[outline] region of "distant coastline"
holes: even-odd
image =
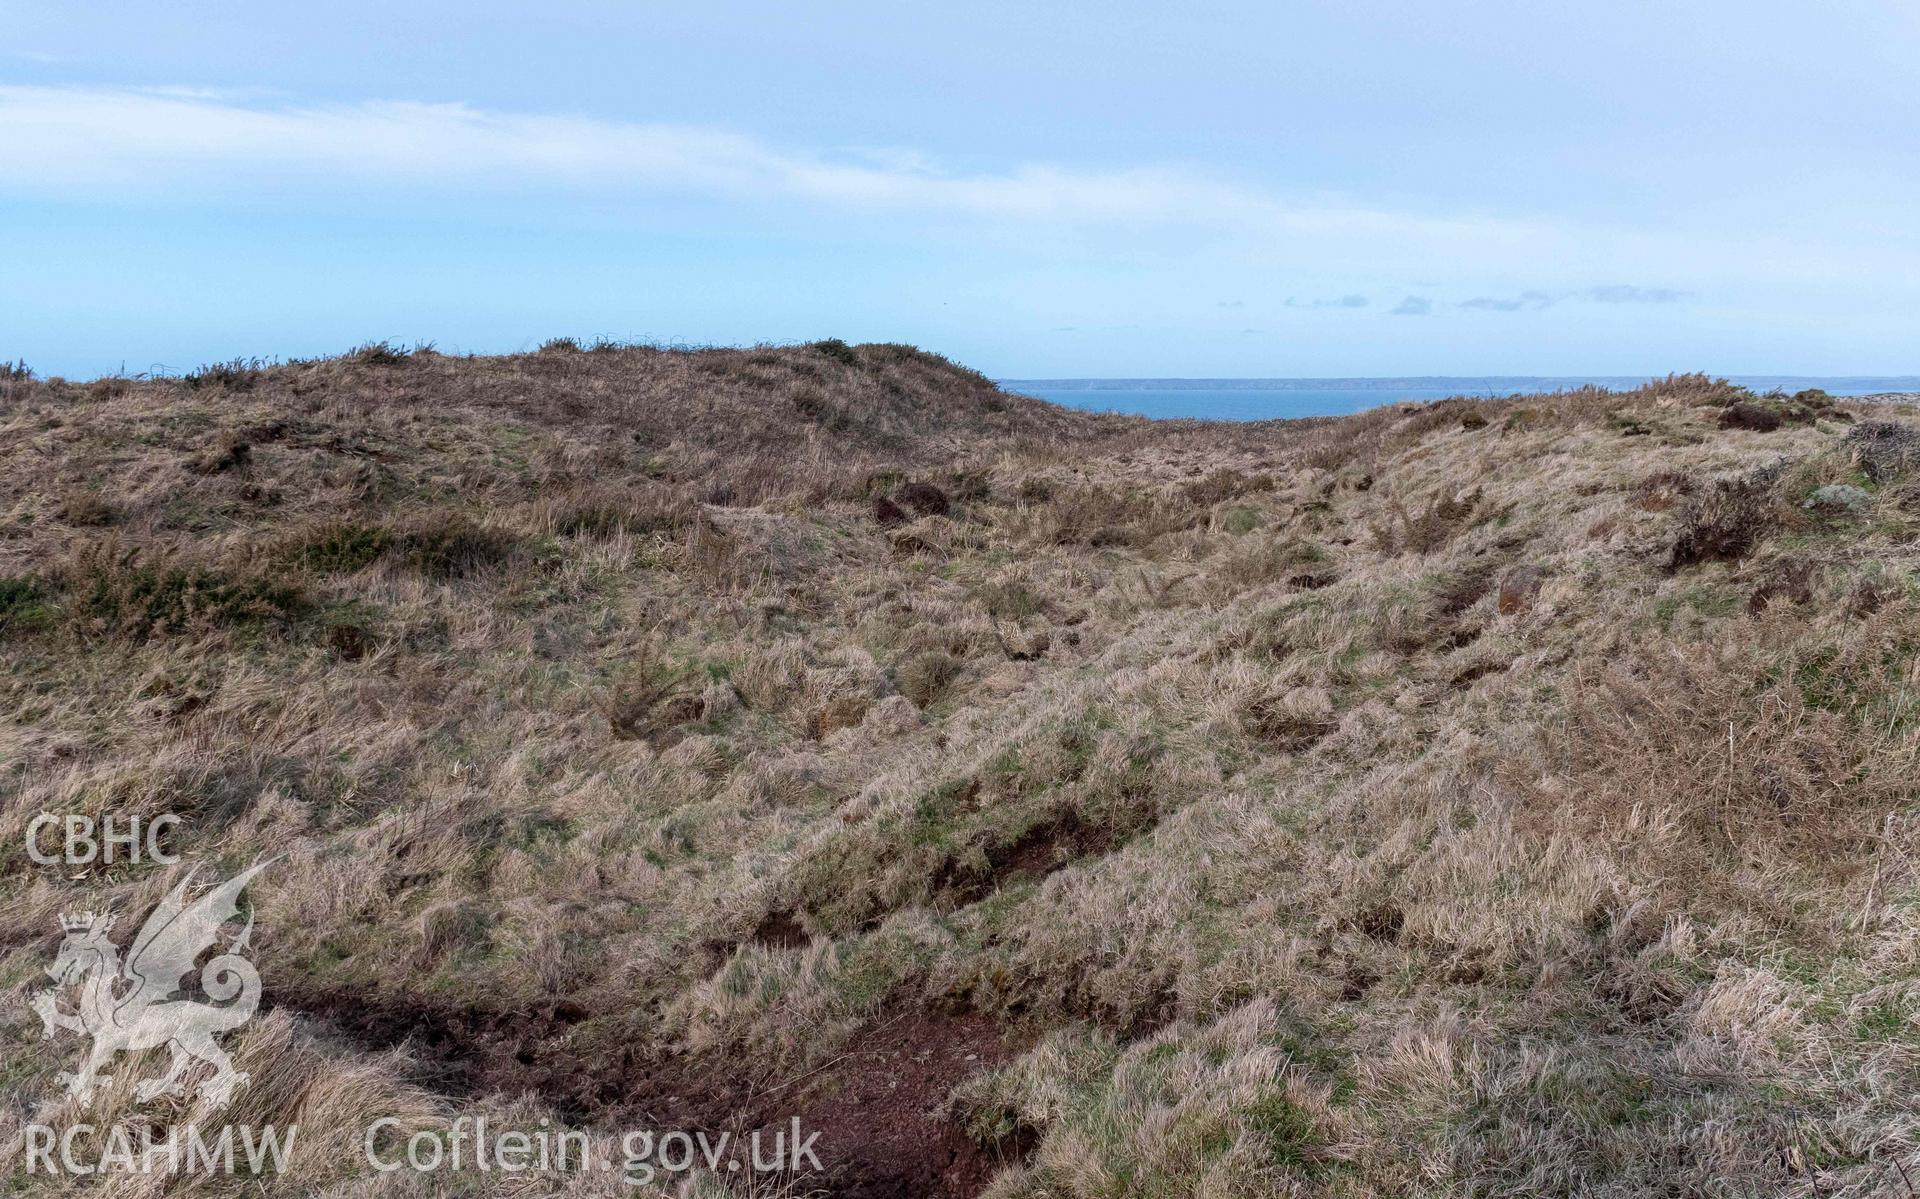
[[[1002,389],[1085,410],[1120,412],[1160,419],[1251,421],[1345,415],[1393,403],[1434,401],[1452,397],[1495,398],[1598,386],[1617,391],[1629,391],[1649,381],[1643,376],[1419,376],[1386,378],[1165,378],[997,379]],[[1772,376],[1731,376],[1731,380],[1760,393],[1776,390],[1789,393],[1816,387],[1836,396],[1890,402],[1909,402],[1920,389],[1920,376]]]
[[[1430,376],[1292,378],[1032,378],[994,380],[1003,389],[1016,392],[1103,391],[1442,391],[1460,395],[1548,391],[1596,385],[1621,390],[1636,387],[1658,376]],[[1920,375],[1894,376],[1832,376],[1732,375],[1728,380],[1756,390],[1820,388],[1835,394],[1920,393]]]

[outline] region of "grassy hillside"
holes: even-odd
[[[58,1086],[83,1042],[45,1042],[30,1007],[70,909],[114,907],[125,937],[192,864],[210,879],[279,855],[252,889],[252,950],[271,1010],[226,1042],[253,1081],[219,1120],[301,1124],[289,1175],[202,1185],[212,1195],[636,1194],[613,1175],[376,1176],[358,1151],[366,1122],[390,1114],[419,1129],[482,1111],[503,1127],[743,1129],[801,1117],[829,1171],[781,1185],[854,1196],[1899,1194],[1920,1174],[1915,718],[1920,437],[1905,411],[1751,395],[1694,375],[1636,390],[1394,407],[1337,420],[1222,426],[1089,416],[1002,394],[976,374],[907,347],[826,344],[750,351],[548,350],[488,360],[386,351],[263,369],[237,364],[178,381],[0,381],[0,1089],[0,1139],[31,1123],[199,1120],[202,1100],[134,1101],[166,1054],[116,1060],[120,1084],[83,1109]],[[182,814],[180,867],[48,868],[26,860],[25,825],[40,813]],[[14,1175],[17,1194],[84,1189]]]

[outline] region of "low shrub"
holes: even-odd
[[[697,677],[690,671],[669,669],[657,663],[649,663],[626,671],[611,687],[593,696],[592,703],[608,722],[609,730],[616,740],[645,740],[661,749],[681,738],[683,726],[700,721],[706,708],[699,693]]]
[[[1701,372],[1670,374],[1663,379],[1653,381],[1638,390],[1638,394],[1649,399],[1672,399],[1691,406],[1725,407],[1731,404],[1756,398],[1750,389]]]
[[[1770,486],[1759,479],[1719,480],[1713,488],[1690,505],[1682,520],[1682,528],[1671,548],[1668,565],[1670,570],[1712,561],[1736,561],[1747,556],[1781,521]]]
[[[1743,401],[1734,403],[1723,409],[1718,425],[1723,429],[1740,429],[1758,432],[1768,432],[1778,430],[1785,423],[1782,415],[1772,408],[1761,404]]]
[[[77,489],[68,493],[61,501],[59,515],[67,524],[79,527],[99,527],[111,524],[116,516],[113,506],[98,493],[90,490]]]
[[[319,574],[326,575],[351,573],[365,568],[385,554],[394,544],[393,534],[385,528],[346,522],[327,526],[319,530],[309,539],[296,546],[294,556],[301,565]]]
[[[1892,421],[1867,421],[1850,430],[1846,437],[1845,442],[1859,470],[1870,482],[1881,483],[1891,481],[1906,472],[1920,455],[1920,435],[1912,427]]]
[[[0,577],[0,636],[39,629],[51,623],[54,611],[45,600],[45,586],[40,580],[27,576]]]
[[[916,480],[901,487],[897,495],[898,501],[921,516],[948,515],[951,508],[950,500],[946,492],[933,484]]]
[[[407,361],[408,355],[406,351],[383,340],[364,344],[359,347],[349,356],[353,361],[367,365],[388,366],[401,364]]]
[[[918,707],[923,709],[938,701],[963,670],[962,661],[943,651],[935,650],[916,655],[903,664],[896,673],[899,691]]]
[[[263,377],[267,363],[261,358],[237,358],[228,361],[204,365],[198,369],[181,377],[182,384],[191,390],[203,390],[217,388],[236,392],[251,391]]]
[[[831,338],[814,342],[811,346],[815,351],[835,361],[848,366],[859,366],[861,361],[858,351],[839,338]]]
[[[396,543],[408,564],[428,577],[444,581],[468,577],[504,562],[512,554],[517,540],[508,533],[481,525],[460,512],[441,512],[420,519],[401,531]]]
[[[976,594],[991,616],[1002,619],[1020,620],[1037,615],[1045,609],[1045,599],[1023,584],[1012,581],[1001,581],[988,584],[980,588]]]
[[[136,551],[117,553],[103,546],[82,554],[69,578],[72,617],[86,630],[144,640],[157,635],[176,635],[227,627],[246,627],[293,620],[306,606],[299,588],[258,575],[231,573],[199,565],[141,562]]]
[[[1243,535],[1260,527],[1261,519],[1259,511],[1250,507],[1236,506],[1228,509],[1220,516],[1220,527],[1226,532],[1233,535]]]

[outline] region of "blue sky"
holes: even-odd
[[[843,338],[916,342],[1003,377],[1655,373],[1910,373],[1920,369],[1920,88],[1920,7],[1910,3],[1371,3],[701,3],[241,3],[0,0],[0,354],[72,376],[337,351],[370,339],[436,342],[443,350],[514,351],[559,334],[709,343]]]

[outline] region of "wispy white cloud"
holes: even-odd
[[[1395,307],[1388,314],[1399,316],[1425,316],[1430,314],[1432,310],[1432,302],[1429,298],[1413,295],[1408,295]]]
[[[1285,202],[1248,188],[1181,169],[1150,167],[1098,171],[1038,163],[994,173],[948,171],[916,151],[863,148],[835,153],[783,149],[737,133],[677,125],[616,122],[581,117],[490,112],[459,104],[392,102],[296,104],[189,91],[0,86],[0,153],[10,165],[0,189],[61,193],[78,188],[123,187],[136,196],[234,194],[292,179],[323,187],[347,183],[400,189],[467,188],[498,192],[563,190],[593,195],[675,193],[745,201],[807,202],[863,210],[903,210],[1031,220],[1182,223],[1268,230],[1278,235],[1524,241],[1543,231],[1524,222],[1415,216],[1352,205]]]
[[[1564,300],[1574,299],[1611,304],[1664,304],[1677,302],[1692,293],[1665,287],[1646,287],[1622,284],[1612,284],[1554,293],[1530,289],[1512,297],[1478,296],[1460,302],[1457,307],[1464,309],[1497,312],[1536,311],[1550,307]]]
[[[1369,303],[1368,297],[1358,293],[1350,293],[1335,297],[1328,297],[1300,300],[1290,297],[1285,302],[1285,307],[1294,308],[1323,309],[1329,308],[1354,309],[1366,307]]]
[[[1414,262],[1441,278],[1538,279],[1545,263],[1560,277],[1552,294],[1612,304],[1663,303],[1688,293],[1619,284],[1582,291],[1579,280],[1617,272],[1774,285],[1847,284],[1915,255],[1827,230],[1816,237],[1698,236],[1658,230],[1605,229],[1544,217],[1402,211],[1360,200],[1294,196],[1172,165],[1105,169],[1040,163],[962,172],[912,149],[787,147],[726,130],[410,102],[307,103],[269,95],[186,89],[0,86],[0,193],[93,203],[298,204],[347,212],[362,204],[422,198],[439,213],[486,201],[538,203],[540,220],[559,219],[566,202],[592,220],[664,200],[866,220],[879,217],[991,227],[1018,243],[1037,225],[1085,237],[1096,252],[1187,259],[1204,238],[1221,243],[1234,270],[1286,270],[1298,278],[1399,277]],[[1169,230],[1173,237],[1126,239],[1133,229]]]
[[[1587,299],[1604,303],[1637,304],[1654,304],[1673,303],[1687,297],[1690,293],[1666,287],[1644,287],[1620,284],[1591,287],[1584,293]]]
[[[1559,297],[1536,290],[1528,290],[1515,297],[1496,297],[1478,296],[1461,302],[1458,306],[1465,309],[1504,312],[1544,309],[1554,304]]]

